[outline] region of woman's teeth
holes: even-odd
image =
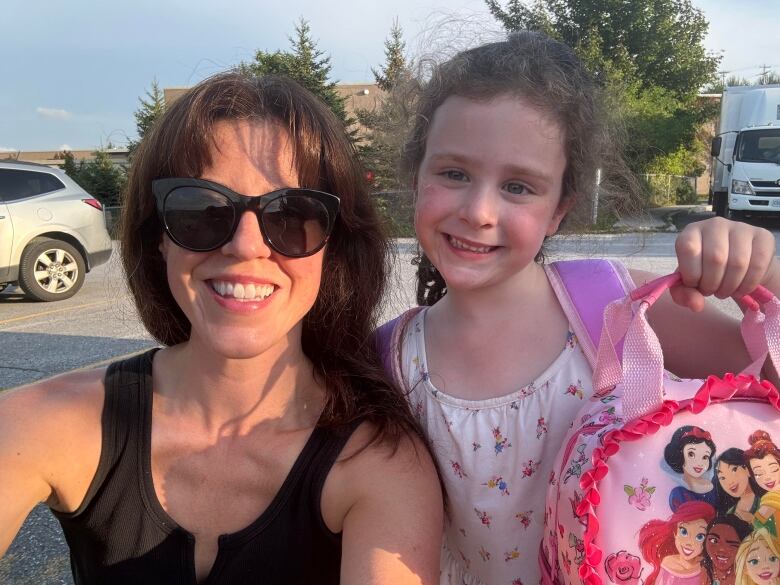
[[[450,235],[448,238],[451,245],[457,249],[478,253],[488,253],[495,247],[491,246],[473,246],[469,245],[462,241]]]
[[[222,297],[227,297],[245,301],[257,301],[265,299],[273,293],[274,289],[274,285],[268,284],[254,284],[250,283],[246,284],[212,280],[210,283],[213,290]]]

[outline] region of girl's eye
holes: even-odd
[[[705,461],[709,461],[711,458],[711,456],[709,455],[705,455],[704,458]]]
[[[463,172],[456,170],[447,170],[442,173],[446,178],[455,181],[462,181],[466,180],[466,176]]]
[[[688,534],[688,532],[686,528],[684,527],[680,527],[679,531],[681,536],[687,536]]]
[[[777,562],[778,561],[778,557],[772,555],[769,557],[769,561],[773,563]]]
[[[759,562],[759,560],[754,558],[752,559],[748,559],[748,563],[753,566],[757,565]]]
[[[719,539],[715,536],[711,536],[708,540],[710,544],[714,545],[718,543],[719,541]]]
[[[696,536],[696,541],[699,542],[703,542],[705,538],[705,533],[698,533]]]
[[[687,457],[690,458],[694,458],[695,454],[694,451],[688,451],[686,454]]]
[[[736,473],[738,469],[738,467],[736,466],[732,466],[731,469],[732,473]]]
[[[506,191],[512,194],[519,195],[529,192],[527,188],[524,184],[516,182],[506,183],[505,187]]]

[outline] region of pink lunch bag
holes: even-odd
[[[682,380],[664,371],[662,352],[657,338],[647,322],[646,313],[661,293],[680,280],[675,273],[634,290],[626,298],[610,303],[604,313],[594,373],[594,395],[583,407],[567,435],[552,472],[545,513],[545,533],[539,557],[544,584],[687,585],[776,585],[780,580],[780,394],[772,384],[757,377],[768,355],[780,367],[780,302],[762,287],[744,299],[749,306],[742,323],[743,339],[753,362],[741,373],[698,380]],[[623,339],[622,361],[617,357]]]

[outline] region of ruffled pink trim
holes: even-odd
[[[625,441],[632,441],[654,434],[662,427],[668,426],[676,413],[686,409],[697,415],[710,404],[729,400],[733,398],[742,398],[765,401],[780,412],[780,393],[776,387],[769,382],[757,380],[754,376],[726,374],[722,379],[712,376],[707,379],[692,399],[681,402],[666,400],[658,411],[629,422],[621,428],[609,431],[602,437],[602,445],[593,450],[591,457],[592,468],[582,474],[579,484],[583,492],[583,498],[576,510],[576,514],[586,520],[586,529],[584,535],[585,558],[579,569],[579,577],[584,585],[603,585],[602,579],[598,574],[597,569],[603,557],[603,550],[595,543],[601,526],[595,509],[600,503],[599,483],[609,472],[607,461],[620,450],[620,444]]]

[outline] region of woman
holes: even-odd
[[[710,472],[716,448],[709,432],[696,426],[687,425],[677,429],[672,436],[664,451],[664,459],[671,469],[682,476],[683,485],[673,488],[669,497],[669,506],[673,512],[677,510],[681,504],[690,501],[704,501],[714,507],[718,505],[717,494],[710,477]]]
[[[764,527],[755,531],[746,538],[739,547],[736,558],[736,585],[780,585],[780,552],[776,541]]]
[[[165,348],[98,370],[66,375],[0,396],[0,553],[4,552],[31,507],[46,501],[62,524],[69,545],[76,583],[431,583],[437,580],[442,514],[441,494],[435,471],[404,400],[383,378],[369,337],[385,277],[385,243],[343,130],[327,109],[309,93],[287,79],[223,74],[202,82],[172,105],[137,151],[125,201],[122,235],[122,257],[132,295],[146,328]]]
[[[702,562],[709,576],[709,580],[712,585],[735,585],[736,581],[735,562],[737,553],[742,540],[752,532],[752,525],[731,514],[726,516],[718,516],[709,523],[705,540],[704,555]]]
[[[751,434],[748,440],[751,447],[745,452],[745,457],[748,461],[752,475],[759,487],[767,492],[761,496],[759,509],[755,512],[753,522],[755,529],[765,527],[773,537],[778,538],[778,523],[780,523],[780,448],[773,442],[769,433],[763,430],[757,430]]]
[[[638,542],[643,558],[653,566],[652,572],[645,578],[645,585],[704,585],[708,583],[708,576],[702,565],[705,540],[709,523],[715,518],[715,510],[709,503],[694,500],[682,503],[667,520],[655,519],[648,522],[640,529]]]
[[[715,465],[715,473],[717,480],[715,486],[718,498],[718,514],[733,514],[745,522],[752,523],[754,514],[759,509],[760,497],[764,492],[758,485],[750,473],[744,451],[738,448],[728,448],[718,458]]]

